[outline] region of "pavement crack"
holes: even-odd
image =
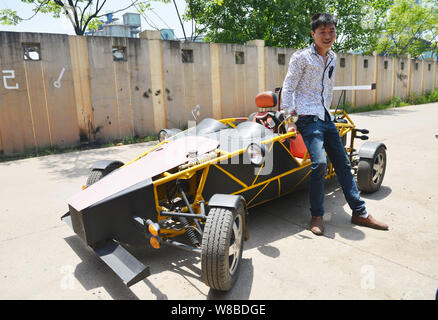
[[[64,225],[56,225],[58,226],[53,226],[45,229],[36,231],[34,232],[28,233],[13,237],[7,238],[0,240],[0,245],[1,245],[6,242],[19,239],[25,237],[34,235],[39,233],[48,231],[59,228],[64,227]]]

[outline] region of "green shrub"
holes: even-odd
[[[392,97],[389,103],[389,106],[393,108],[399,107],[401,106],[403,102],[402,98],[396,95],[397,96]]]
[[[409,103],[413,105],[422,104],[424,104],[428,102],[426,96],[422,95],[419,95],[414,93],[414,94],[409,95],[408,100]]]
[[[438,102],[438,91],[437,89],[433,89],[432,91],[426,93],[426,98],[429,103],[434,102]]]

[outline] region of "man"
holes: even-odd
[[[323,216],[324,184],[327,165],[326,152],[332,163],[346,199],[353,212],[351,223],[381,230],[388,230],[388,226],[376,220],[366,211],[365,202],[360,198],[358,189],[351,171],[351,165],[335,125],[333,122],[334,118],[329,112],[335,75],[336,55],[331,49],[336,37],[337,18],[326,13],[319,13],[311,17],[311,35],[314,40],[313,44],[307,48],[296,52],[291,56],[288,72],[283,84],[282,97],[282,108],[299,118],[292,126],[300,131],[311,158],[310,191],[311,231],[318,236],[324,234]]]

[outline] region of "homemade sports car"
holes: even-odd
[[[305,186],[311,170],[309,156],[300,134],[288,128],[291,118],[279,109],[275,110],[280,90],[263,92],[256,96],[256,104],[259,110],[247,117],[220,119],[205,118],[194,126],[182,131],[178,129],[163,129],[159,134],[160,142],[128,163],[112,160],[98,162],[93,165],[87,181],[82,190],[68,199],[68,211],[62,218],[74,231],[122,280],[129,287],[149,275],[151,270],[126,250],[131,246],[151,246],[158,249],[166,245],[177,247],[201,255],[201,278],[207,285],[216,290],[230,290],[238,275],[243,249],[243,242],[249,238],[247,227],[248,209],[294,191]],[[385,173],[386,161],[386,147],[383,143],[365,142],[358,152],[354,147],[355,138],[367,140],[368,130],[357,128],[344,110],[334,110],[335,122],[357,177],[358,187],[364,192],[373,192],[379,189]],[[330,163],[325,177],[328,179],[336,175]]]

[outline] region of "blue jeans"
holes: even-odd
[[[351,164],[337,130],[335,125],[326,113],[325,121],[321,121],[317,116],[309,115],[311,116],[301,115],[296,123],[297,128],[301,134],[311,158],[310,191],[310,208],[312,216],[324,216],[323,202],[324,198],[324,187],[327,165],[326,152],[332,163],[346,200],[353,212],[353,215],[362,215],[366,214],[365,202],[360,198],[358,189],[351,170]]]

